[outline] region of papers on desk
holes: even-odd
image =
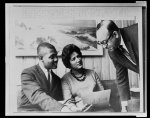
[[[95,107],[105,108],[110,106],[109,102],[111,90],[109,89],[107,90],[105,90],[94,92],[89,93],[80,97],[82,98],[84,104],[89,104]]]
[[[92,110],[96,108],[101,109],[106,108],[110,106],[109,101],[110,97],[110,93],[111,91],[109,88],[108,90],[104,90],[95,92],[89,92],[88,94],[84,94],[83,92],[82,96],[78,97],[80,96],[76,96],[75,99],[70,99],[63,101],[59,101],[59,102],[68,106],[69,108],[70,103],[76,104],[76,106],[78,109],[82,109],[80,110],[84,112],[90,111],[94,111]]]
[[[83,112],[92,111],[93,107],[91,104],[87,104],[82,110]]]

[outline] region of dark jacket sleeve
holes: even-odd
[[[126,68],[138,73],[139,71],[139,69],[137,65],[135,65],[128,60],[120,51],[121,50],[117,49],[113,51],[108,51],[109,57],[110,55],[110,58],[114,64],[116,68],[116,64],[118,64]]]
[[[44,91],[40,86],[36,79],[36,75],[30,70],[26,69],[22,72],[21,76],[21,80],[22,88],[24,93],[31,103],[32,104],[38,104],[43,110],[48,111],[60,111],[62,108],[63,106],[64,105],[60,103],[48,95]]]
[[[118,86],[118,91],[120,95],[121,101],[125,101],[130,99],[130,93],[129,82],[128,73],[128,69],[115,61],[113,61],[114,65],[116,69],[116,80],[118,85],[117,88]]]
[[[94,71],[93,72],[95,77],[96,83],[98,86],[99,90],[104,90],[104,88],[97,73]]]

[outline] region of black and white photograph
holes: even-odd
[[[141,116],[147,117],[147,75],[147,59],[146,55],[147,51],[147,33],[146,25],[147,11],[147,1],[137,1],[134,3],[5,3],[5,32],[6,52],[5,56],[6,70],[6,84],[5,113],[6,116],[27,116],[31,115],[38,116],[52,116],[59,115],[76,116],[81,115],[120,116],[126,116],[133,115],[138,117]]]

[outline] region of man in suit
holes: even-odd
[[[127,110],[128,101],[130,98],[129,80],[128,75],[128,69],[129,69],[137,73],[139,73],[139,67],[138,40],[138,28],[137,24],[124,28],[118,28],[116,24],[111,20],[102,20],[97,26],[97,30],[96,34],[97,36],[98,44],[102,45],[104,49],[105,48],[108,49],[108,53],[116,69],[116,78],[118,86],[118,90],[120,95],[122,108],[122,112],[126,112]]]
[[[61,82],[60,78],[51,70],[57,68],[58,57],[57,56],[57,52],[54,46],[48,43],[44,42],[44,43],[39,44],[37,48],[37,53],[39,58],[39,62],[38,64],[26,69],[25,68],[21,74],[21,82],[22,88],[19,99],[18,105],[20,109],[23,108],[32,108],[32,106],[33,106],[40,109],[40,110],[47,111],[55,111],[70,112],[70,109],[59,102],[57,102],[63,100],[62,90],[61,86]]]

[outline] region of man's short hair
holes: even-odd
[[[118,26],[114,23],[115,22],[111,20],[107,20],[108,22],[107,23],[105,22],[106,20],[102,20],[97,26],[97,30],[99,30],[102,26],[106,25],[109,32],[112,33],[114,31],[119,31],[119,30]]]
[[[56,50],[54,46],[51,44],[47,42],[42,42],[44,43],[40,43],[37,48],[37,54],[39,58],[43,57],[45,54],[44,50],[43,49],[45,48],[52,49]]]
[[[65,46],[62,51],[62,61],[66,68],[70,68],[71,66],[70,65],[70,61],[71,55],[73,52],[77,52],[81,57],[82,55],[82,54],[80,50],[80,48],[73,44],[69,44]]]

